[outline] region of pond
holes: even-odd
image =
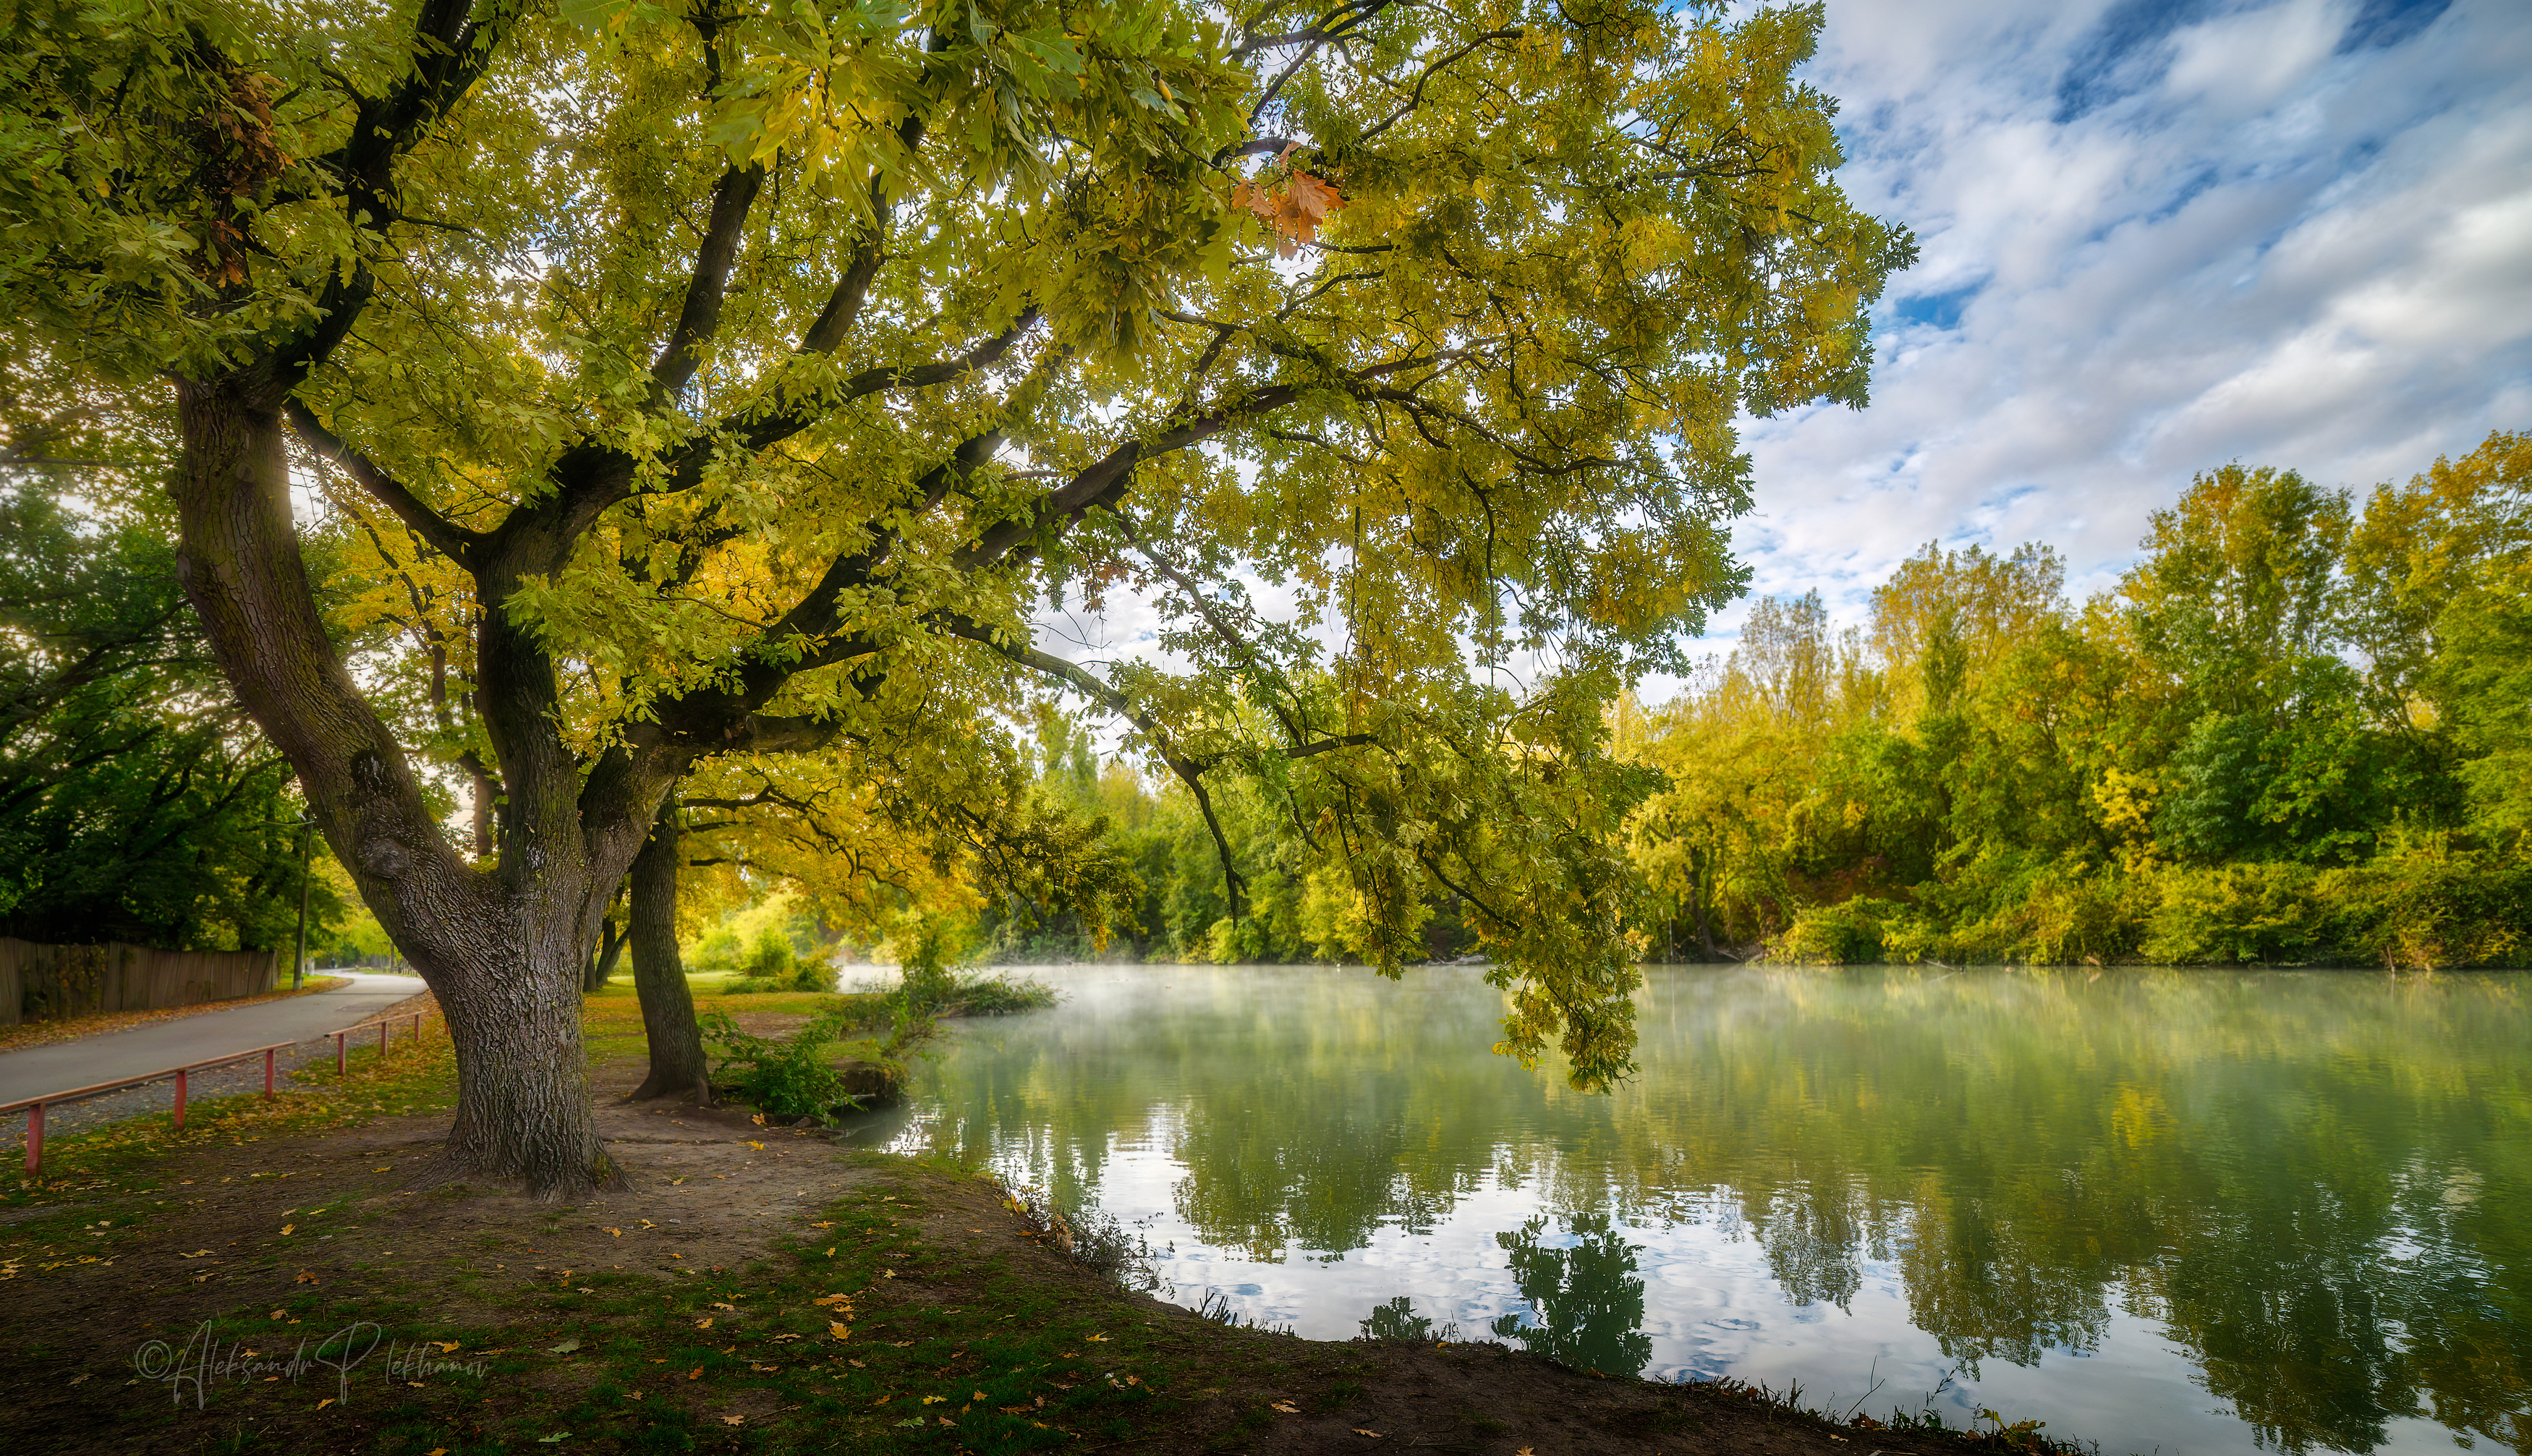
[[[1069,1206],[1102,1207],[1148,1240],[1180,1304],[1216,1292],[1239,1317],[1331,1339],[1370,1332],[1507,1341],[1582,1368],[1666,1379],[1728,1377],[1800,1390],[1813,1408],[1933,1411],[1966,1428],[1981,1407],[2119,1452],[2429,1451],[2481,1442],[2532,1452],[2532,977],[2168,970],[1653,969],[1639,1001],[1640,1076],[1614,1095],[1590,1096],[1491,1053],[1502,995],[1467,968],[1418,968],[1395,984],[1356,968],[1148,966],[1032,969],[1066,997],[1057,1010],[966,1025],[916,1076],[914,1104],[865,1132],[902,1149],[963,1152]]]

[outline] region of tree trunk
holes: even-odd
[[[252,367],[211,381],[179,381],[182,461],[171,484],[182,532],[176,570],[222,669],[247,709],[297,769],[312,813],[368,905],[443,1008],[457,1057],[459,1104],[445,1158],[453,1173],[521,1178],[539,1195],[574,1196],[616,1177],[595,1132],[582,1038],[579,984],[606,897],[635,848],[629,833],[583,834],[567,810],[546,815],[562,828],[507,848],[493,872],[477,871],[449,844],[395,737],[358,689],[327,636],[304,568],[291,511],[279,385]]]
[[[1699,945],[1705,961],[1712,962],[1719,959],[1711,932],[1707,916],[1704,877],[1694,861],[1692,861],[1690,888]]]
[[[596,1135],[582,1034],[580,981],[586,951],[573,926],[523,926],[524,966],[514,963],[495,975],[426,976],[446,1017],[458,1067],[458,1109],[446,1148],[456,1169],[521,1179],[534,1191],[564,1196],[616,1181],[617,1173]]]
[[[629,937],[650,1057],[650,1074],[632,1095],[636,1099],[682,1094],[701,1104],[712,1100],[708,1068],[691,993],[680,963],[675,923],[677,878],[682,860],[674,796],[662,806],[652,833],[632,865]]]
[[[602,922],[600,943],[591,957],[583,983],[583,993],[595,993],[604,989],[609,981],[616,966],[626,947],[629,935],[610,916]]]

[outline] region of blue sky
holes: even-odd
[[[1835,617],[1858,622],[1870,588],[1927,540],[2003,548],[2038,539],[2061,551],[2077,597],[2111,584],[2149,523],[2199,472],[2232,460],[2296,468],[2322,483],[2365,488],[2472,447],[2493,427],[2532,427],[2532,5],[2520,0],[1833,0],[1812,80],[1841,100],[1851,196],[1918,231],[1924,258],[1883,300],[1873,404],[1744,422],[1760,504],[1734,534],[1762,593],[1820,589]],[[1747,604],[1717,618],[1713,646],[1724,648]]]

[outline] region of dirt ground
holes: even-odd
[[[989,1331],[1022,1329],[1043,1314],[995,1314],[1020,1290],[1102,1333],[1049,1335],[1041,1364],[1016,1371],[1046,1384],[1009,1428],[1053,1450],[1354,1452],[1399,1448],[1518,1456],[1640,1453],[1855,1456],[1963,1450],[1962,1437],[1836,1428],[1744,1392],[1596,1377],[1492,1344],[1321,1343],[1223,1324],[1116,1287],[1062,1255],[991,1186],[971,1176],[847,1150],[809,1131],[765,1128],[740,1111],[622,1102],[641,1069],[617,1064],[598,1075],[600,1131],[627,1174],[622,1190],[572,1207],[431,1176],[445,1116],[382,1117],[333,1133],[182,1151],[153,1192],[117,1203],[0,1211],[0,1414],[19,1456],[41,1452],[351,1451],[454,1456],[496,1450],[973,1450],[927,1395],[912,1419],[874,1426],[866,1414],[926,1379],[983,1406]],[[442,1377],[404,1381],[403,1406],[322,1399],[333,1373],[250,1376],[206,1405],[141,1367],[220,1319],[250,1360],[286,1358],[348,1309],[400,1311],[434,1327],[433,1359],[505,1363],[465,1414],[441,1408]],[[692,1348],[625,1344],[609,1375],[564,1330],[635,1327],[639,1303]],[[1082,1386],[1134,1398],[1098,1429],[1065,1428],[1048,1402]],[[499,1439],[486,1412],[559,1410],[579,1401],[577,1433]],[[770,1270],[823,1258],[863,1273],[777,1288]],[[823,1405],[795,1391],[863,1378],[880,1398]],[[854,1325],[850,1344],[816,1346],[814,1330],[832,1315]],[[919,1322],[950,1316],[944,1347],[918,1346]],[[812,1334],[774,1333],[781,1317],[806,1315]],[[735,1378],[702,1378],[715,1351]],[[604,1395],[612,1424],[600,1431],[590,1402]],[[564,1323],[571,1308],[615,1321]]]

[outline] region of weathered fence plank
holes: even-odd
[[[96,945],[47,945],[0,936],[0,1026],[95,1012],[157,1009],[241,997],[273,988],[279,962],[279,950],[226,952],[169,951],[110,942]]]

